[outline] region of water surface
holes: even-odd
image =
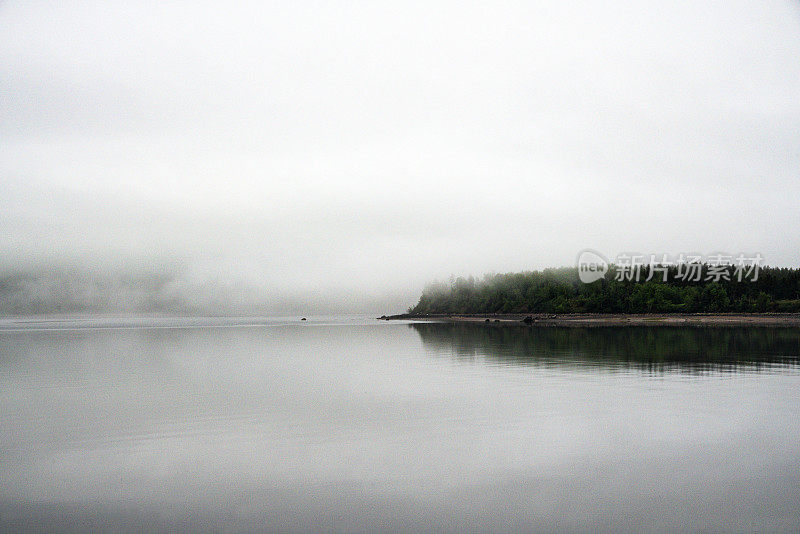
[[[0,321],[0,526],[5,528],[86,529],[330,530],[557,531],[623,530],[797,531],[800,526],[800,336],[798,329],[599,328],[573,329],[383,322],[359,318],[143,318],[62,318]]]

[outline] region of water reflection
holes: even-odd
[[[461,360],[489,359],[501,363],[519,365],[566,365],[637,369],[656,372],[674,370],[695,373],[710,371],[751,370],[758,371],[776,366],[797,368],[800,361],[800,330],[792,328],[695,328],[673,327],[532,328],[521,326],[507,326],[467,323],[413,323],[408,326],[419,334],[426,348],[435,352],[452,355]]]
[[[800,531],[800,375],[797,371],[798,332],[790,330],[600,329],[568,330],[437,324],[408,325],[381,321],[250,321],[139,320],[125,322],[101,320],[48,327],[15,328],[0,333],[0,532],[11,531],[301,531],[687,531]],[[636,369],[766,369],[780,371],[649,375]],[[462,366],[459,357],[480,363]]]

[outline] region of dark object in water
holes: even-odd
[[[486,323],[490,322],[490,319],[486,318],[488,319],[485,319],[485,322],[488,322]]]
[[[499,319],[495,319],[494,321],[495,323],[499,323],[500,321]]]
[[[532,324],[533,320],[532,316],[526,316],[523,320],[524,323],[529,325]]]
[[[302,320],[300,321],[304,321],[308,320],[304,317],[300,319]]]

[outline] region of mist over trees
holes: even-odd
[[[361,294],[345,290],[272,287],[270,283],[234,276],[220,268],[212,272],[198,272],[190,266],[170,266],[158,265],[139,268],[108,268],[88,269],[77,266],[60,265],[0,270],[0,316],[21,316],[51,314],[112,314],[145,313],[173,315],[275,315],[355,313],[371,313],[401,309],[407,306],[410,300],[406,293],[401,300],[379,288],[366,286]]]
[[[677,266],[667,268],[667,282],[663,281],[662,272],[654,273],[649,281],[651,267],[643,266],[639,281],[617,276],[618,270],[613,264],[603,278],[589,284],[581,282],[577,268],[561,268],[519,273],[489,274],[478,280],[472,277],[451,278],[449,283],[434,283],[425,288],[417,304],[408,310],[410,314],[453,314],[534,313],[686,313],[763,312],[800,312],[800,269],[764,267],[759,269],[757,279],[738,281],[733,265],[725,269],[725,276],[708,280],[708,266],[703,264],[699,281],[678,279]]]
[[[67,268],[51,267],[0,273],[0,313],[8,315],[34,315],[48,313],[91,313],[146,312],[164,313],[175,312],[200,312],[216,301],[224,300],[226,289],[222,287],[194,283],[186,278],[181,271],[166,270],[145,272],[96,273]]]

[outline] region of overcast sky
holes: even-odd
[[[760,252],[770,265],[800,265],[800,4],[791,1],[489,2],[91,2],[0,1],[0,265],[5,271],[58,264],[98,270],[159,270],[161,266],[188,265],[193,277],[227,278],[258,286],[269,295],[346,295],[348,310],[415,301],[425,282],[455,275],[512,271],[573,264],[578,251],[589,246],[605,253]]]

